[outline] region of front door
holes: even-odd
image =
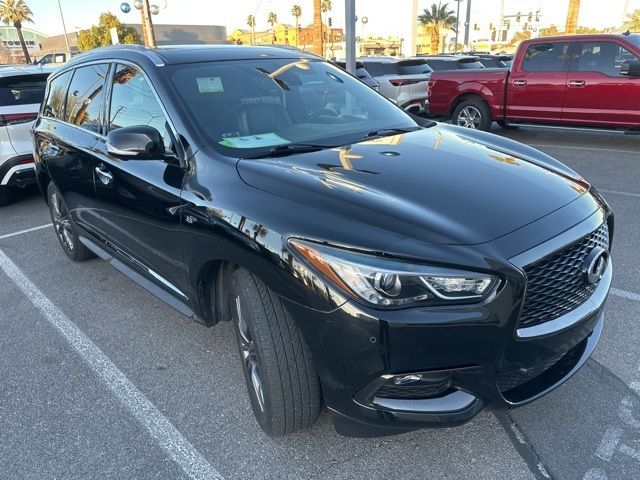
[[[541,123],[560,123],[566,88],[569,42],[540,42],[529,45],[520,62],[514,62],[509,78],[507,87],[507,100],[506,115],[508,120]]]
[[[640,61],[640,59],[623,46],[613,41],[586,41],[576,43],[574,47],[573,58],[567,80],[567,87],[563,112],[563,123],[568,124],[596,126],[627,127],[636,128],[640,127],[640,78],[620,75],[621,64],[628,61]]]
[[[118,158],[107,151],[106,139],[102,138],[96,145],[96,189],[97,203],[102,219],[102,225],[107,234],[107,240],[137,267],[156,280],[159,285],[180,297],[186,297],[186,276],[184,272],[180,226],[181,192],[185,170],[160,158],[140,160]],[[156,128],[163,138],[166,149],[173,149],[171,128],[157,97],[149,82],[136,66],[116,64],[114,70],[110,102],[108,110],[106,130],[138,125],[147,125]]]

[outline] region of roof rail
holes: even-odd
[[[75,63],[74,60],[92,55],[115,50],[122,51],[131,51],[141,53],[151,60],[157,66],[164,66],[165,64],[163,59],[156,53],[155,49],[143,45],[135,44],[117,44],[114,45],[99,47],[82,53],[73,57],[69,63]]]

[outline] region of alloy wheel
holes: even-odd
[[[63,203],[61,198],[57,192],[53,192],[50,198],[50,202],[53,222],[55,231],[64,247],[71,251],[73,251],[75,247],[75,243],[73,237],[73,233],[69,213]]]
[[[478,129],[481,123],[482,119],[482,114],[476,107],[472,106],[465,106],[460,112],[456,120],[457,125],[467,128]]]
[[[258,357],[256,349],[256,345],[247,322],[243,314],[240,298],[236,297],[235,302],[236,306],[237,320],[236,328],[237,328],[243,367],[246,371],[251,381],[252,388],[259,407],[263,413],[265,409],[265,397],[263,385],[260,373]]]

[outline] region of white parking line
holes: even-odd
[[[625,298],[637,301],[640,301],[640,294],[638,294],[631,292],[614,288],[610,288],[610,293]]]
[[[537,148],[541,147],[544,148],[557,148],[587,150],[607,152],[624,153],[637,155],[640,151],[640,149],[637,151],[617,149],[604,148],[594,147],[574,146],[570,145],[561,145],[539,144],[528,144],[529,146]]]
[[[10,233],[8,234],[0,235],[0,240],[23,234],[28,233],[42,229],[46,228],[51,226],[53,224],[48,224],[42,225],[35,227]]]
[[[621,195],[626,196],[635,197],[639,197],[640,199],[640,194],[636,193],[627,192],[611,190],[605,190],[598,188],[598,192]]]
[[[44,316],[48,322],[60,332],[65,339],[96,374],[112,391],[118,399],[146,429],[151,436],[159,445],[184,471],[191,479],[223,480],[222,476],[207,461],[169,421],[137,388],[97,346],[60,310],[36,287],[2,250],[0,250],[0,267],[31,302]]]

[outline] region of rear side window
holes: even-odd
[[[416,62],[407,61],[398,63],[398,73],[402,75],[414,75],[430,73],[433,71],[425,62]]]
[[[165,147],[171,148],[171,137],[168,132],[169,127],[163,111],[150,85],[140,71],[134,67],[126,65],[117,65],[114,77],[111,98],[108,127],[109,131],[124,127],[145,125],[156,128],[163,138]]]
[[[67,86],[69,82],[72,72],[68,71],[58,76],[51,81],[47,100],[43,109],[43,116],[57,119],[64,120],[64,110],[66,99]]]
[[[65,120],[69,123],[74,124],[98,133],[101,131],[101,108],[103,95],[104,85],[108,69],[107,64],[98,64],[77,68],[74,72],[68,91],[65,112]]]
[[[482,69],[486,67],[479,61],[458,61],[457,64],[457,68],[460,69]]]
[[[380,62],[365,62],[365,67],[369,74],[373,76],[395,75],[399,74],[397,64],[392,63]]]
[[[530,72],[558,72],[563,71],[564,65],[568,57],[569,43],[565,42],[549,43],[533,44],[528,47],[525,53],[522,65],[522,70]]]
[[[583,42],[579,44],[579,49],[577,57],[573,63],[573,71],[598,72],[610,76],[620,76],[620,68],[623,63],[629,61],[639,61],[638,57],[633,54],[623,47],[613,42],[602,41],[598,42]]]
[[[38,104],[42,103],[46,87],[47,74],[39,74],[37,75],[23,75],[1,78],[0,81],[0,106],[12,106],[19,105]]]

